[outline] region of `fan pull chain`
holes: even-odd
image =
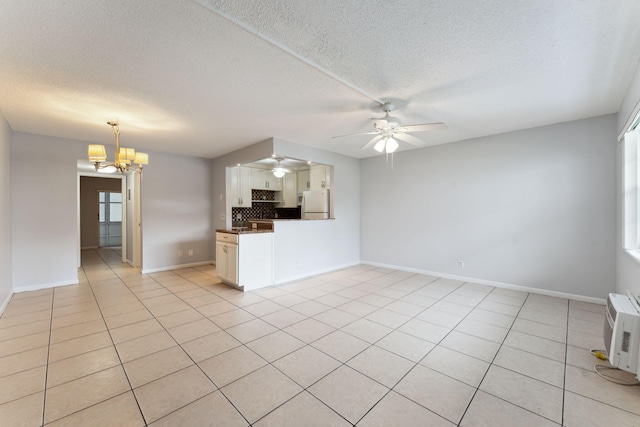
[[[394,154],[392,151],[391,156],[391,168],[393,171],[394,167]],[[390,155],[387,151],[386,155],[386,159],[387,165],[389,162],[389,155]]]

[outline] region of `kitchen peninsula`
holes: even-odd
[[[281,283],[277,277],[286,277],[290,280],[308,276],[299,272],[304,271],[305,265],[314,256],[314,263],[322,262],[316,252],[337,251],[341,249],[331,247],[329,240],[319,241],[313,246],[307,244],[308,237],[317,235],[326,236],[333,220],[276,219],[272,220],[254,219],[248,221],[248,226],[216,230],[216,265],[218,277],[225,283],[236,288],[248,291]],[[325,270],[320,270],[313,273],[320,273]]]
[[[274,281],[273,274],[273,223],[249,221],[249,227],[233,227],[229,229],[216,229],[216,269],[218,278],[228,285],[247,291],[273,285]]]

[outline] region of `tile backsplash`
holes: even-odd
[[[268,190],[260,190],[252,189],[252,206],[248,208],[232,207],[232,226],[246,226],[247,219],[271,219],[275,218],[276,208],[277,202],[275,202],[276,192]]]

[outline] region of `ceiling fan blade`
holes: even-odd
[[[334,136],[331,138],[339,138],[352,136],[365,135],[372,135],[380,133],[377,131],[370,131],[372,132],[367,132],[350,134],[344,135]]]
[[[382,136],[384,135],[380,135],[375,137],[361,147],[362,150],[365,150],[375,145],[376,141],[377,142],[384,137]]]
[[[393,137],[414,145],[419,146],[426,144],[426,141],[424,141],[420,139],[410,135],[402,133],[394,133]]]
[[[448,129],[447,125],[440,122],[438,123],[419,124],[413,125],[409,125],[401,126],[400,128],[396,128],[396,130],[404,132],[416,132],[425,131],[444,130]]]

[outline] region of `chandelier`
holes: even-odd
[[[115,161],[112,163],[104,163],[107,158],[106,151],[104,145],[91,144],[88,148],[88,156],[90,161],[94,162],[96,171],[110,172],[110,171],[123,173],[127,171],[132,171],[141,173],[144,165],[148,165],[148,154],[140,152],[136,152],[133,148],[128,148],[120,147],[119,136],[119,123],[110,121],[106,123],[112,127],[115,138],[116,147],[115,152]]]

